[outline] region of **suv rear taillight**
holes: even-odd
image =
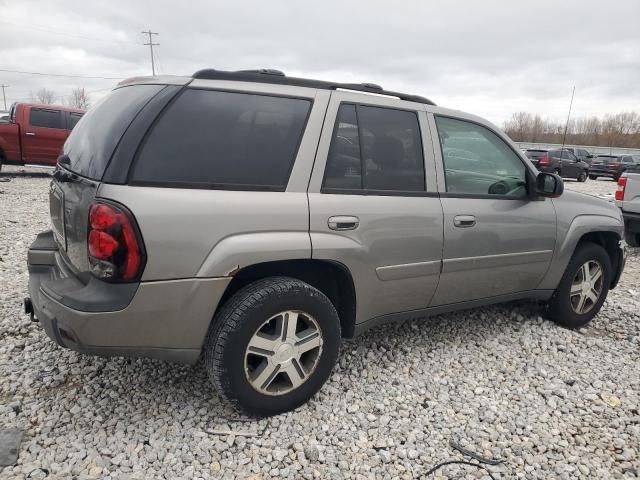
[[[88,234],[88,254],[91,271],[95,276],[103,280],[113,282],[129,282],[139,279],[143,269],[145,260],[144,248],[133,217],[130,212],[123,207],[109,202],[99,201],[93,203],[89,211]]]
[[[622,177],[618,179],[617,186],[618,184],[617,189],[615,193],[615,200],[618,201],[623,201],[627,182],[627,177]]]
[[[548,156],[544,156],[539,159],[539,164],[542,165],[549,165],[551,162],[551,158],[547,155]]]

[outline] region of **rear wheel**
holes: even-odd
[[[580,182],[585,182],[587,178],[587,174],[584,171],[579,174],[577,179],[579,183]]]
[[[214,318],[204,349],[205,362],[209,377],[221,396],[235,408],[249,414],[261,416],[273,415],[294,409],[312,397],[327,380],[337,359],[340,341],[340,322],[333,304],[322,292],[299,280],[287,277],[274,277],[256,281],[242,289],[230,298]]]
[[[549,312],[551,319],[568,328],[579,328],[589,323],[599,311],[608,293],[611,276],[611,264],[607,252],[599,245],[592,243],[584,243],[578,247],[567,267],[559,285],[549,303]]]
[[[561,174],[561,170],[558,168],[557,168],[553,170],[553,173],[559,176],[563,176]]]
[[[589,179],[594,180],[596,180],[598,177],[599,176],[590,174],[589,177]]]

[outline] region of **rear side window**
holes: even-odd
[[[366,190],[374,193],[387,191],[404,192],[425,191],[424,157],[418,118],[415,112],[360,105],[342,104],[339,110],[326,167],[323,187],[324,191],[355,190]]]
[[[78,122],[82,117],[82,114],[70,112],[68,118],[68,123],[67,127],[69,130],[73,130],[73,129]]]
[[[148,136],[137,158],[132,176],[133,183],[147,183],[202,188],[218,188],[244,190],[272,190],[281,191],[285,189],[304,129],[311,104],[310,100],[253,94],[191,89],[185,91],[160,118]]]
[[[62,122],[62,114],[60,111],[35,108],[31,108],[29,115],[29,122],[31,126],[36,127],[59,129],[63,129]]]
[[[69,169],[83,176],[95,179],[101,179],[112,155],[122,136],[135,117],[148,101],[165,86],[159,85],[136,85],[119,88],[115,90],[84,114],[82,121],[74,128],[64,145],[63,153],[69,157]]]

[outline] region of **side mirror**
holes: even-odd
[[[564,192],[564,186],[562,178],[559,175],[551,173],[541,172],[536,176],[536,193],[541,196],[553,198],[558,197]]]

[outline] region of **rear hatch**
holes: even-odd
[[[544,157],[548,155],[548,151],[546,150],[540,150],[528,149],[525,153],[532,163],[537,167],[539,163],[540,158]]]
[[[89,262],[87,252],[87,229],[89,210],[110,160],[124,133],[145,104],[162,89],[164,85],[133,85],[116,89],[87,112],[75,127],[63,147],[50,189],[50,214],[53,232],[63,258],[71,269],[84,281],[88,280],[89,270]]]
[[[611,170],[607,166],[609,163],[617,161],[617,157],[605,156],[599,156],[594,158],[590,165],[590,171],[606,171]],[[613,166],[611,169],[614,169]]]

